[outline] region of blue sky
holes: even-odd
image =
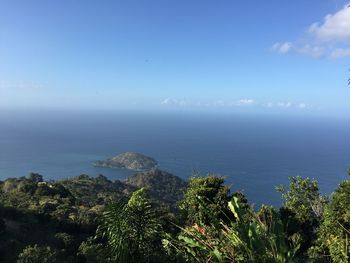
[[[0,5],[0,108],[23,108],[158,109],[195,109],[235,111],[252,109],[264,111],[307,111],[330,112],[337,114],[350,112],[350,90],[347,86],[347,80],[350,76],[350,12],[345,6],[349,1],[332,0],[256,1],[156,0],[140,1],[79,1],[1,0]]]

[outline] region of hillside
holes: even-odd
[[[71,251],[79,251],[79,247],[88,236],[93,236],[103,211],[108,204],[122,200],[127,200],[134,191],[143,187],[148,188],[153,201],[163,206],[175,207],[177,201],[181,198],[186,183],[179,178],[163,171],[154,170],[148,172],[135,174],[124,183],[118,180],[112,181],[101,175],[94,177],[82,175],[58,181],[44,181],[41,175],[33,173],[27,177],[15,178],[10,178],[0,182],[0,262],[14,262],[19,252],[29,245],[47,245],[60,249],[64,252],[62,256],[67,258]]]
[[[173,175],[169,173],[158,169],[155,169],[147,172],[138,173],[128,178],[125,182],[128,185],[138,188],[145,188],[149,189],[151,197],[158,202],[162,202],[169,205],[173,205],[181,199],[188,183],[178,177]]]

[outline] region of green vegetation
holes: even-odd
[[[131,152],[126,152],[111,158],[104,161],[97,161],[92,165],[99,167],[119,168],[123,168],[137,171],[141,171],[153,169],[157,166],[157,162],[156,160],[152,158],[139,153]]]
[[[227,209],[227,205],[230,199],[231,199],[229,187],[223,185],[224,183],[224,178],[210,175],[206,177],[192,177],[189,183],[188,188],[184,195],[184,199],[180,202],[179,206],[180,210],[186,221],[186,223],[190,225],[195,224],[206,224],[214,221],[217,219],[222,219]]]
[[[20,254],[17,261],[19,263],[30,263],[34,262],[51,263],[59,263],[59,253],[55,250],[50,247],[39,247],[36,245],[32,246],[29,246],[24,249]]]
[[[341,182],[333,194],[327,198],[319,193],[317,181],[307,178],[291,177],[289,187],[278,186],[277,191],[281,192],[283,201],[282,207],[278,209],[264,205],[257,209],[253,208],[242,193],[231,193],[223,178],[213,175],[192,177],[188,184],[177,177],[158,169],[134,175],[125,181],[111,181],[102,175],[95,177],[83,175],[60,181],[44,181],[41,175],[32,173],[28,177],[10,178],[0,183],[0,262],[174,262],[342,262],[349,262],[350,228],[350,181]]]
[[[136,188],[147,188],[149,192],[150,197],[153,202],[168,206],[168,207],[173,208],[176,206],[177,202],[181,200],[187,186],[187,183],[178,177],[164,171],[158,170],[154,170],[136,174],[128,178],[125,183]]]
[[[146,189],[142,188],[134,192],[127,203],[121,201],[111,205],[107,208],[103,215],[101,224],[97,230],[97,236],[106,239],[106,244],[105,253],[111,261],[118,262],[161,262],[162,254],[162,244],[161,242],[163,233],[161,212],[154,208],[150,202]]]

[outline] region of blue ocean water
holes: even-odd
[[[258,205],[262,203],[280,205],[280,196],[273,188],[279,184],[287,184],[289,176],[299,175],[316,178],[323,193],[327,194],[333,191],[341,180],[347,179],[346,170],[350,165],[350,122],[343,119],[335,119],[328,117],[296,116],[276,116],[247,114],[151,113],[121,112],[117,113],[107,112],[66,112],[2,111],[0,115],[0,180],[10,177],[18,177],[27,175],[31,172],[37,172],[43,175],[45,179],[61,179],[85,173],[93,176],[102,174],[112,179],[123,179],[134,173],[126,170],[93,167],[91,163],[96,160],[101,160],[126,151],[136,151],[153,157],[159,161],[161,168],[183,178],[188,178],[195,171],[205,174],[214,173],[224,176],[233,191],[243,191],[250,201]]]

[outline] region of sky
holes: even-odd
[[[347,84],[350,73],[350,14],[349,1],[333,0],[269,0],[265,1],[199,0],[135,0],[122,1],[62,0],[58,1],[36,0],[0,0],[0,108],[17,108],[107,109],[134,109],[139,110],[152,109],[161,110],[172,109],[238,111],[314,112],[350,115],[350,89]]]

